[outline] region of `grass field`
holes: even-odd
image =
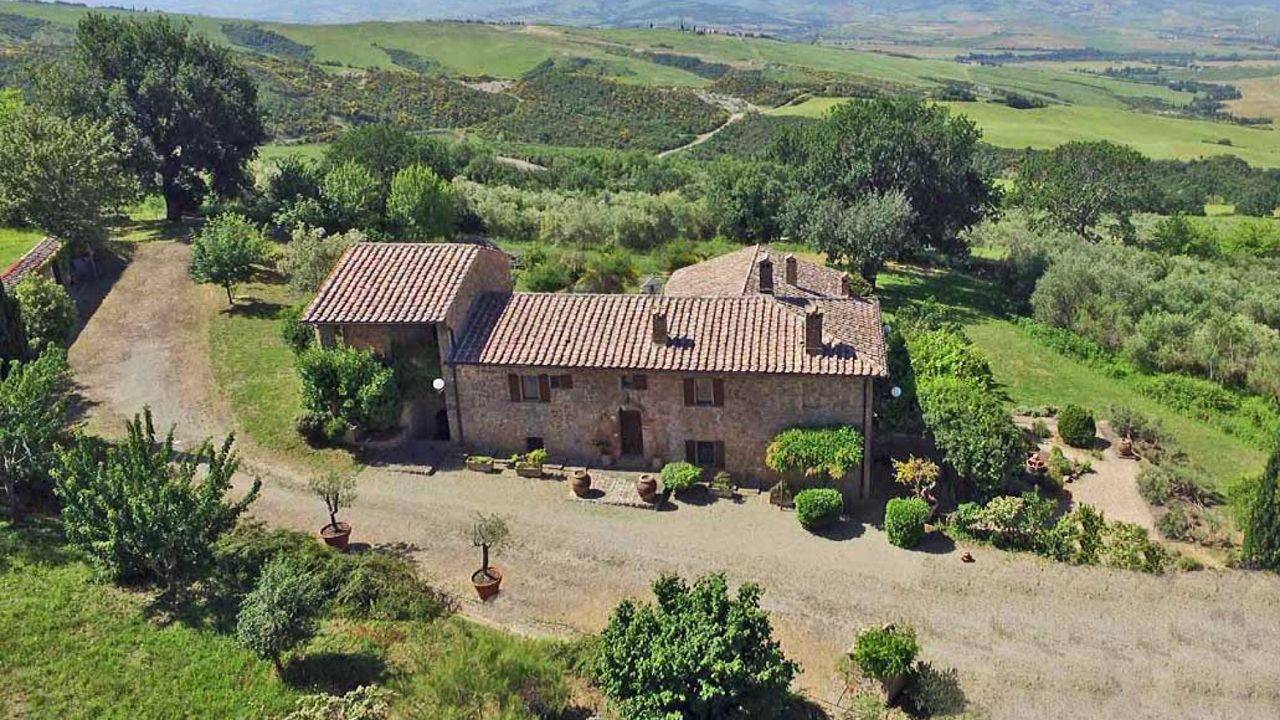
[[[0,271],[5,270],[25,254],[39,240],[44,236],[43,232],[37,230],[21,228],[8,228],[0,227]]]
[[[278,313],[297,301],[285,284],[256,282],[238,286],[236,293],[238,302],[236,311],[219,310],[209,323],[210,348],[214,379],[229,404],[239,432],[261,448],[289,463],[306,470],[352,470],[356,465],[348,452],[334,449],[313,450],[296,432],[294,421],[301,411],[301,387],[295,371],[293,354],[281,339]]]
[[[990,360],[993,372],[1012,405],[1077,404],[1101,412],[1111,405],[1127,405],[1150,417],[1158,418],[1183,451],[1221,482],[1260,471],[1265,460],[1263,453],[1204,423],[1187,418],[1144,396],[1124,383],[1042,346],[1003,316],[1000,290],[987,283],[961,274],[899,266],[881,275],[878,287],[889,312],[910,302],[932,299],[950,308],[967,333]]]
[[[956,111],[973,118],[983,130],[985,140],[997,146],[1015,148],[1050,148],[1072,140],[1108,140],[1129,145],[1155,159],[1188,159],[1210,155],[1235,155],[1255,165],[1266,167],[1280,167],[1280,131],[1196,120],[1160,116],[1098,107],[1056,105],[1038,109],[1016,110],[1002,104],[986,103],[943,103]],[[771,110],[772,114],[810,117],[820,117],[833,106],[846,100],[841,98],[813,98],[802,103]],[[1223,139],[1230,141],[1230,145],[1220,144]]]
[[[156,720],[183,717],[258,718],[290,710],[298,693],[276,680],[269,663],[260,661],[238,646],[232,638],[177,623],[159,626],[146,617],[145,599],[93,581],[91,568],[67,552],[53,529],[17,531],[0,522],[0,626],[6,629],[0,636],[0,716],[16,718]]]
[[[94,580],[91,568],[63,544],[55,520],[38,519],[20,530],[0,520],[0,654],[0,717],[34,720],[168,720],[172,718],[270,718],[289,712],[303,692],[343,692],[356,684],[383,683],[394,693],[395,717],[533,720],[525,705],[544,699],[563,704],[571,700],[569,661],[577,650],[556,641],[527,639],[476,625],[458,617],[433,622],[326,620],[319,636],[293,656],[286,666],[286,681],[277,677],[270,662],[258,659],[240,646],[233,635],[210,629],[195,621],[168,618],[148,612],[149,594],[126,592]]]

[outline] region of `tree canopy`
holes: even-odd
[[[821,123],[785,133],[772,152],[777,160],[798,166],[801,192],[834,199],[843,205],[853,205],[872,195],[900,191],[914,211],[909,224],[909,234],[922,244],[948,253],[960,249],[959,235],[995,210],[999,194],[991,179],[976,161],[980,132],[971,119],[951,113],[947,108],[909,97],[852,101],[835,107]]]
[[[1023,160],[1013,201],[1036,212],[1044,223],[1090,239],[1097,239],[1096,227],[1108,219],[1111,223],[1110,232],[1120,238],[1131,239],[1135,232],[1130,219],[1132,214],[1142,208],[1152,194],[1148,161],[1142,154],[1131,148],[1106,141],[1072,141],[1047,152],[1028,154]]]
[[[1243,556],[1247,563],[1260,568],[1280,572],[1280,446],[1271,456],[1262,478],[1251,494],[1244,531]]]
[[[69,61],[46,73],[39,84],[44,102],[66,116],[83,116],[107,123],[119,143],[125,148],[125,164],[146,190],[158,190],[166,198],[167,218],[173,222],[211,190],[225,196],[247,185],[247,164],[265,137],[255,85],[248,73],[234,60],[231,51],[194,32],[187,23],[175,24],[163,15],[128,17],[89,13],[80,20]]]
[[[14,362],[0,368],[0,490],[3,494],[0,500],[11,507],[15,507],[40,491],[47,491],[49,475],[56,463],[55,447],[67,431],[70,384],[65,353],[56,347],[30,363]]]
[[[105,215],[131,198],[137,188],[134,179],[121,168],[122,157],[117,149],[117,141],[106,123],[82,117],[61,118],[29,108],[10,114],[7,120],[0,114],[0,204],[18,219],[70,242],[97,242],[106,238]]]
[[[193,243],[189,273],[196,282],[220,285],[225,289],[229,305],[234,303],[233,286],[252,277],[254,267],[266,261],[266,250],[260,228],[239,214],[225,213],[215,217],[206,224]]]

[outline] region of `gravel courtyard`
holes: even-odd
[[[587,504],[570,498],[568,484],[447,469],[429,477],[370,466],[361,477],[359,502],[344,518],[355,526],[353,542],[406,546],[438,584],[467,599],[465,613],[527,633],[598,631],[620,597],[646,595],[649,582],[662,571],[694,575],[721,569],[733,580],[759,582],[785,650],[806,667],[800,684],[818,699],[833,701],[833,664],[861,626],[903,619],[917,627],[929,662],[958,668],[968,698],[997,718],[1280,718],[1280,578],[1256,573],[1207,571],[1156,577],[1098,568],[1076,568],[978,547],[975,564],[963,564],[951,543],[935,536],[916,552],[897,549],[869,522],[851,521],[823,538],[802,531],[792,514],[775,510],[760,496],[658,512]],[[186,441],[233,430],[228,413],[212,391],[203,322],[220,307],[218,291],[193,287],[185,275],[187,247],[158,241],[137,246],[131,263],[113,285],[73,347],[71,357],[95,427],[109,431],[148,402],[160,423],[175,423]],[[313,531],[325,521],[322,504],[304,490],[305,479],[247,447],[248,467],[264,479],[264,490],[252,513],[271,523]],[[467,579],[479,560],[464,534],[476,512],[505,514],[518,545],[496,560],[505,569],[504,593],[486,607],[476,603]]]

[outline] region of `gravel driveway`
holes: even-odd
[[[570,499],[566,484],[448,470],[429,477],[370,467],[361,477],[358,505],[347,514],[357,543],[409,545],[424,569],[444,587],[469,599],[468,578],[479,558],[463,535],[476,511],[506,514],[519,545],[498,559],[507,574],[503,593],[487,607],[468,601],[465,612],[521,631],[555,633],[598,630],[619,598],[646,593],[649,582],[661,572],[696,574],[723,569],[732,580],[760,582],[785,650],[806,667],[800,684],[819,699],[833,700],[833,665],[860,626],[904,619],[919,630],[927,661],[957,668],[970,701],[999,718],[1280,718],[1280,577],[1254,573],[1209,571],[1156,577],[1099,568],[1077,568],[978,547],[974,564],[963,564],[951,544],[935,536],[916,552],[894,549],[872,525],[852,520],[826,538],[802,531],[791,514],[772,509],[761,496],[661,512],[593,505]],[[143,244],[77,341],[70,356],[98,427],[109,428],[147,402],[187,440],[230,430],[226,412],[211,391],[203,320],[220,306],[216,290],[192,287],[184,272],[187,248],[169,243]],[[303,490],[303,478],[256,459],[250,446],[245,452],[266,485],[252,512],[269,522],[304,529],[316,529],[324,520],[322,504]]]

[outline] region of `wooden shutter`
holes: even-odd
[[[632,387],[636,390],[647,390],[647,376],[643,375],[635,375],[632,380]]]
[[[719,407],[724,405],[724,393],[723,380],[718,378],[712,380],[713,388],[713,406]]]
[[[538,375],[539,389],[539,397],[541,402],[549,402],[551,397],[550,375]]]
[[[721,440],[714,442],[714,467],[717,469],[721,469],[725,467],[725,453],[724,444]]]
[[[686,462],[693,464],[697,464],[697,443],[693,440],[687,440],[685,443]]]
[[[520,377],[515,374],[509,374],[508,379],[510,398],[512,402],[520,402],[522,399]]]
[[[683,384],[684,404],[687,406],[692,406],[696,404],[695,389],[695,381],[691,378],[685,378]]]

